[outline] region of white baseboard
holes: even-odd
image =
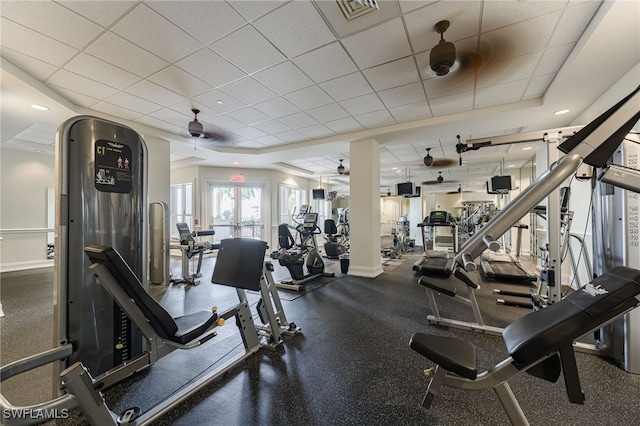
[[[372,267],[363,267],[350,265],[348,271],[347,275],[351,276],[355,276],[367,278],[374,278],[382,274],[384,271],[381,264],[379,264]]]
[[[54,266],[54,262],[53,258],[48,260],[31,261],[13,262],[5,263],[0,265],[0,272],[10,272],[23,270],[36,269],[41,268],[50,267]]]

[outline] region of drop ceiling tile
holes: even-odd
[[[244,107],[246,104],[222,91],[223,90],[215,89],[193,98],[193,100],[208,107],[209,108],[220,113],[224,113]]]
[[[294,129],[305,127],[317,124],[319,123],[312,117],[304,112],[298,112],[300,113],[293,114],[285,117],[281,117],[279,120]]]
[[[434,3],[436,1],[424,0],[398,0],[400,7],[402,12],[406,14],[412,11]]]
[[[251,26],[245,26],[208,46],[233,64],[249,74],[265,69],[284,61],[287,58],[279,52],[269,41]]]
[[[336,78],[357,71],[357,67],[339,43],[336,42],[312,51],[293,59],[293,62],[315,82],[321,82]]]
[[[161,58],[169,62],[174,62],[189,55],[203,47],[201,43],[144,4],[139,4],[133,11],[129,13],[111,29],[115,33]]]
[[[535,70],[535,75],[543,75],[558,72],[570,54],[575,44],[571,43],[569,44],[546,49],[543,55]]]
[[[285,132],[276,134],[275,136],[287,142],[296,142],[308,139],[308,137],[296,130],[293,130]]]
[[[258,129],[251,127],[247,126],[239,129],[234,130],[233,133],[241,138],[250,139],[267,136],[268,135],[264,132]]]
[[[440,116],[460,112],[471,111],[473,108],[473,103],[474,97],[473,92],[465,92],[446,96],[442,96],[435,99],[431,100],[430,105],[433,116]]]
[[[228,4],[222,1],[154,1],[146,4],[150,7],[203,44],[208,45],[246,24],[246,20]]]
[[[482,34],[481,41],[488,44],[493,50],[491,58],[491,62],[535,52],[542,52],[548,44],[553,30],[557,25],[561,16],[561,12],[555,12],[550,14],[487,32]]]
[[[280,145],[286,143],[285,141],[281,139],[271,135],[267,135],[267,136],[255,138],[255,142],[259,143],[265,146],[273,146]]]
[[[3,54],[5,48],[20,52],[31,57],[37,58],[47,63],[57,66],[61,66],[77,53],[77,49],[71,47],[49,37],[43,35],[7,19],[3,18],[0,21],[0,39],[2,40]]]
[[[256,104],[273,98],[278,95],[251,77],[246,77],[221,87],[220,90],[249,105]]]
[[[483,2],[482,25],[482,31],[484,32],[526,21],[561,10],[566,6],[567,2],[559,1],[527,2],[496,2],[491,1],[487,2]]]
[[[385,63],[410,55],[411,51],[401,18],[397,18],[343,39],[342,42],[348,52],[360,69],[364,69]]]
[[[164,108],[154,112],[148,115],[154,118],[170,123],[178,127],[187,129],[188,124],[193,118],[190,111],[188,111],[188,115],[184,113],[178,112],[168,108]]]
[[[213,117],[207,119],[206,122],[223,130],[232,131],[240,128],[245,127],[245,124],[228,116],[224,115],[221,115]]]
[[[126,89],[125,91],[129,93],[155,103],[162,105],[173,105],[183,101],[187,98],[177,93],[152,82],[147,80],[141,80],[141,81]]]
[[[72,72],[121,90],[126,88],[139,81],[140,77],[119,68],[87,54],[81,53],[65,66],[65,69]]]
[[[61,4],[65,7],[104,27],[106,27],[110,25],[123,15],[137,3],[136,1],[127,1],[123,0],[115,1],[92,1],[80,0],[76,1],[66,0]]]
[[[452,73],[449,75],[441,77],[433,77],[423,81],[426,93],[429,100],[436,99],[444,96],[448,96],[468,92],[474,90],[476,82],[475,73],[463,71],[459,73]]]
[[[477,82],[477,88],[481,88],[530,78],[539,62],[543,52],[542,51],[490,63],[478,71]]]
[[[339,120],[331,121],[324,123],[323,124],[335,132],[338,133],[350,132],[363,129],[362,125],[352,117],[346,117],[348,118],[343,118]]]
[[[300,111],[298,108],[283,98],[278,97],[252,106],[258,110],[272,118],[277,118],[293,114]]]
[[[165,130],[171,130],[175,128],[175,125],[155,118],[151,116],[146,115],[141,117],[134,119],[134,121],[143,124]],[[187,130],[186,128],[183,129],[185,135],[186,137]]]
[[[284,98],[295,105],[302,110],[310,109],[332,103],[334,101],[328,95],[317,86],[313,86],[284,95]]]
[[[46,81],[47,78],[57,70],[56,66],[47,63],[26,55],[19,51],[7,48],[3,46],[0,50],[0,54],[4,60],[7,60],[13,64],[24,70],[37,79],[41,81]]]
[[[98,82],[70,72],[62,70],[51,77],[48,81],[49,84],[55,85],[66,89],[83,93],[90,93],[97,98],[102,99],[106,98],[115,94],[118,90]]]
[[[339,119],[348,117],[350,115],[339,105],[335,103],[312,109],[306,112],[317,120],[322,123],[329,121],[334,121]]]
[[[475,104],[475,108],[480,108],[507,103],[520,101],[521,100],[527,86],[528,80],[522,80],[485,88],[481,88],[476,91]]]
[[[450,21],[450,27],[444,32],[444,40],[455,43],[457,48],[458,41],[477,34],[480,23],[480,12],[484,3],[479,1],[442,1],[430,5],[405,15],[405,20],[412,47],[414,52],[420,52],[431,49],[438,44],[440,37],[434,27],[439,21],[445,19]]]
[[[204,93],[212,88],[209,84],[172,65],[154,74],[147,79],[177,93],[190,98]]]
[[[537,76],[531,79],[523,96],[523,100],[537,98],[539,98],[543,96],[555,77],[555,72],[550,74]]]
[[[363,114],[384,109],[384,104],[380,100],[375,94],[366,95],[346,100],[339,103],[348,113],[355,116],[356,115]]]
[[[39,33],[78,49],[82,48],[99,34],[103,28],[87,19],[54,2],[30,1],[3,1],[1,12],[2,16]]]
[[[314,138],[319,138],[329,136],[335,134],[332,130],[321,124],[314,125],[297,129],[302,133],[309,137]]]
[[[68,89],[53,85],[49,85],[53,90],[62,95],[62,96],[76,105],[84,107],[89,108],[93,105],[99,102],[101,100],[82,94],[78,93]]]
[[[246,107],[227,113],[228,116],[249,125],[257,122],[269,120],[270,118],[268,115],[252,107]]]
[[[586,2],[570,3],[563,13],[558,26],[556,28],[550,40],[549,47],[554,47],[577,42],[597,10],[600,6],[600,2],[594,1],[584,1]]]
[[[406,85],[378,92],[378,95],[386,107],[390,108],[426,100],[421,82],[417,82]]]
[[[326,44],[336,39],[326,24],[311,2],[291,2],[264,16],[254,21],[253,25],[281,51],[289,58],[292,58]]]
[[[320,87],[336,101],[340,101],[372,93],[373,91],[370,85],[360,72],[356,72],[351,74],[328,81],[320,84]]]
[[[395,120],[389,113],[387,110],[382,110],[378,111],[370,112],[369,113],[358,115],[354,117],[356,120],[366,128],[373,128],[378,127],[389,124],[395,124]]]
[[[246,76],[244,72],[208,48],[204,48],[178,62],[175,65],[183,70],[216,87],[235,81]]]
[[[278,94],[283,95],[301,89],[308,87],[315,83],[301,71],[290,61],[286,61],[272,67],[259,72],[253,75],[254,78]]]
[[[267,133],[272,134],[281,133],[290,130],[292,128],[277,120],[268,120],[260,123],[256,123],[252,126],[263,131]]]
[[[228,1],[229,5],[244,17],[247,21],[251,22],[261,17],[287,3],[289,1],[278,1],[274,0],[266,1],[237,1]]]
[[[103,35],[95,42],[85,50],[85,52],[99,58],[120,68],[142,77],[146,77],[156,72],[169,65],[166,61],[154,55],[113,33],[109,32]]]
[[[398,122],[403,122],[407,121],[420,119],[432,117],[431,116],[429,105],[426,100],[411,104],[403,105],[390,108],[389,107],[389,111],[394,118]]]
[[[111,115],[115,117],[124,118],[129,120],[133,120],[141,116],[143,114],[115,105],[111,104],[107,102],[100,102],[92,106],[92,109],[98,111]]]
[[[413,57],[408,57],[368,69],[364,70],[363,73],[374,89],[378,91],[400,86],[415,82],[420,81],[420,76],[416,67]]]
[[[125,92],[120,92],[104,100],[107,102],[114,105],[143,114],[148,114],[162,108],[162,106]]]

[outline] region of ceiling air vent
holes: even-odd
[[[377,0],[336,0],[337,5],[343,14],[346,20],[349,21],[364,15],[374,10],[379,8]]]

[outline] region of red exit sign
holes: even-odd
[[[230,177],[230,181],[236,183],[241,183],[245,182],[245,175],[243,174],[232,174]]]

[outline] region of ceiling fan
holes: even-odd
[[[340,162],[337,168],[337,170],[338,174],[346,176],[349,176],[350,174],[350,170],[345,168],[345,167],[343,164],[344,159],[340,159],[339,162]]]
[[[442,176],[442,172],[438,172],[439,174],[436,180],[427,181],[423,181],[422,184],[423,185],[433,185],[442,184],[444,181],[444,177]]]
[[[201,111],[198,109],[194,108],[191,110],[194,114],[194,120],[188,123],[188,131],[191,136],[195,138],[201,138],[206,140],[209,142],[216,142],[217,144],[226,142],[230,141],[228,137],[220,132],[216,131],[211,131],[209,130],[205,131],[202,123],[198,121],[197,116]]]
[[[451,159],[444,158],[440,159],[437,159],[431,156],[430,152],[431,148],[426,148],[427,154],[423,160],[424,165],[428,167],[438,168],[439,167],[447,167],[455,164],[455,160]]]

